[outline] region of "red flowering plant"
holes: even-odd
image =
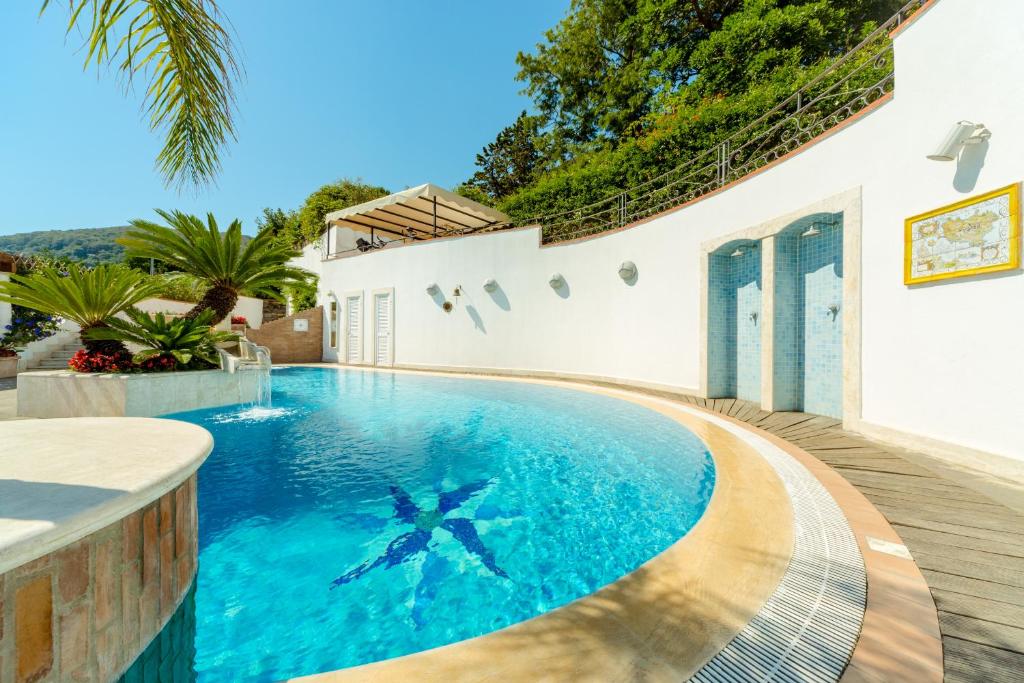
[[[248,326],[247,318],[244,316],[239,315],[231,317],[231,325],[244,325]]]
[[[68,366],[73,371],[85,373],[123,373],[135,370],[135,365],[129,352],[125,351],[114,351],[109,353],[101,351],[89,351],[85,349],[79,349],[69,361]]]

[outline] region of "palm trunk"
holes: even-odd
[[[80,334],[81,340],[86,351],[90,353],[101,353],[107,355],[113,355],[119,353],[127,353],[127,349],[123,342],[115,340],[97,340],[88,338],[87,332],[93,329],[108,328],[107,323],[99,322],[83,327]]]
[[[234,308],[238,299],[238,292],[229,287],[215,285],[209,288],[199,302],[185,314],[185,319],[194,319],[207,309],[212,309],[216,315],[209,325],[213,326],[224,320]]]

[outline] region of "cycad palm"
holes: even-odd
[[[70,12],[67,34],[77,29],[85,36],[85,66],[94,63],[100,68],[111,66],[130,83],[134,77],[146,78],[145,105],[151,129],[166,131],[165,143],[157,157],[157,166],[168,185],[189,183],[197,186],[212,179],[220,168],[219,151],[235,135],[232,115],[234,108],[233,81],[239,74],[229,33],[218,23],[220,15],[216,0],[65,0]],[[41,12],[46,10],[52,0],[42,0]]]
[[[233,332],[214,332],[210,326],[214,313],[208,310],[194,319],[168,318],[162,313],[152,315],[134,308],[129,308],[124,312],[129,320],[111,319],[107,328],[93,329],[88,333],[89,339],[110,340],[131,343],[145,348],[133,355],[133,360],[137,365],[158,356],[169,356],[182,366],[186,366],[198,359],[209,365],[216,365],[218,361],[216,344],[238,338]]]
[[[298,251],[274,239],[270,231],[264,231],[244,244],[240,220],[233,221],[225,232],[221,232],[212,214],[208,214],[205,224],[200,218],[177,211],[172,212],[156,211],[169,226],[141,220],[132,221],[127,234],[116,241],[126,247],[128,257],[154,258],[200,279],[208,285],[206,293],[186,317],[195,318],[208,308],[216,312],[212,324],[222,321],[233,309],[241,292],[276,297],[282,287],[301,286],[309,282],[311,274],[303,269],[288,265],[289,260],[300,255]]]
[[[10,282],[0,282],[0,300],[64,318],[78,323],[82,329],[82,341],[88,351],[108,353],[125,350],[124,345],[118,341],[91,339],[88,335],[90,330],[107,327],[116,314],[157,293],[160,285],[139,272],[120,266],[102,265],[90,270],[71,265],[65,273],[51,267],[45,267],[27,276],[12,275]]]

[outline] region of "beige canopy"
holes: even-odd
[[[503,213],[432,184],[428,183],[341,210],[328,213],[325,218],[328,226],[346,227],[359,232],[374,233],[393,239],[398,237],[422,240],[453,234],[467,234],[507,224],[510,219]]]

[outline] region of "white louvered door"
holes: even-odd
[[[361,331],[362,312],[361,308],[362,298],[358,296],[347,297],[346,306],[346,348],[345,363],[356,364],[361,361],[361,350],[362,346]]]
[[[392,322],[391,297],[390,293],[379,293],[374,295],[375,342],[374,351],[374,365],[391,365],[392,337]]]

